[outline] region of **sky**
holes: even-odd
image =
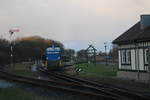
[[[14,33],[13,38],[37,35],[49,39],[53,39],[62,42],[66,48],[71,48],[77,50],[84,49],[88,47],[88,45],[92,44],[96,47],[98,51],[104,51],[104,42],[107,42],[108,49],[112,48],[111,47],[111,42],[120,35],[140,20],[140,14],[150,14],[150,0],[0,0],[0,36],[9,39],[9,29],[17,28],[21,31]]]

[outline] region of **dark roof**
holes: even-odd
[[[120,44],[131,43],[141,41],[150,41],[150,28],[149,28],[142,30],[141,31],[140,25],[140,21],[138,22],[134,25],[128,30],[113,41],[114,44]]]

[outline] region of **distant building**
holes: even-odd
[[[118,76],[121,77],[125,77],[135,79],[139,79],[144,81],[148,80],[148,72],[147,74],[148,68],[148,51],[147,53],[149,46],[150,48],[150,15],[141,15],[141,20],[138,22],[128,30],[113,41],[113,43],[118,45],[118,49],[119,63],[119,67]]]

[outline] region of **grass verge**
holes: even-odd
[[[77,77],[79,77],[91,80],[91,81],[95,81],[101,83],[111,85],[122,87],[128,88],[138,91],[149,92],[150,90],[150,88],[148,88],[148,84],[145,83],[132,80],[118,78],[116,77],[117,75],[117,65],[112,65],[108,64],[110,65],[100,64],[96,64],[96,66],[93,64],[88,64],[88,67],[87,64],[79,64],[75,66],[77,67],[75,68],[81,68],[82,70]]]
[[[0,100],[48,100],[48,98],[40,96],[38,96],[32,93],[24,91],[18,88],[0,88]]]
[[[75,66],[77,67],[75,68],[81,68],[82,70],[80,73],[81,76],[95,77],[100,76],[116,76],[117,74],[117,65],[113,65],[107,64],[109,65],[101,64],[95,64],[97,65],[92,64],[88,64],[88,67],[87,64],[79,64]]]
[[[23,64],[25,63],[16,63],[12,69],[12,72],[19,75],[32,76],[36,76],[39,74],[36,72],[32,72],[31,69],[32,64],[28,63]]]

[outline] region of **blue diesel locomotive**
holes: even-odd
[[[62,65],[63,67],[62,60],[61,51],[60,47],[53,45],[49,47],[48,47],[45,52],[45,59],[46,57],[45,62],[45,66],[48,70],[52,70],[59,69]]]
[[[67,66],[71,66],[73,64],[70,57],[69,56],[69,55],[64,54],[63,50],[60,50],[62,49],[58,46],[53,45],[49,46],[48,48],[46,48],[45,52],[45,56],[44,54],[42,58],[44,65],[45,69],[50,70],[58,70],[62,68]]]

